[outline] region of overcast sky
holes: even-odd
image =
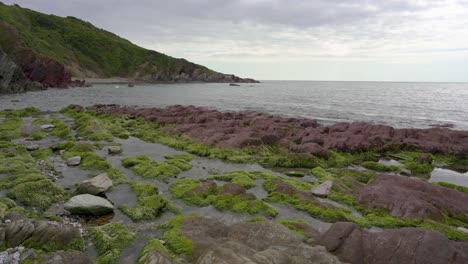
[[[0,0],[5,3],[14,3],[39,11],[64,16],[71,15],[89,21],[98,27],[111,31],[143,47],[156,50],[175,57],[182,57],[219,71],[263,80],[274,79],[303,80],[365,80],[388,81],[468,81],[468,0],[315,0],[170,0]]]

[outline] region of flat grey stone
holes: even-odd
[[[39,149],[40,148],[39,145],[35,144],[28,144],[30,145],[26,145],[26,149],[29,151],[34,151]]]
[[[88,194],[82,194],[73,197],[66,203],[64,204],[64,208],[68,211],[73,214],[81,214],[102,215],[112,213],[115,207],[107,200],[101,197],[96,196]]]
[[[79,193],[86,194],[98,195],[104,193],[109,189],[111,188],[113,184],[112,180],[108,177],[107,173],[103,173],[89,180],[84,181],[79,185],[77,190]]]
[[[318,186],[312,188],[311,191],[312,194],[319,197],[327,197],[330,195],[333,184],[333,182],[331,181],[326,181],[324,182]]]
[[[43,124],[45,125],[41,125],[40,127],[43,131],[44,130],[55,128],[55,125],[49,124]]]
[[[108,154],[110,155],[114,155],[121,154],[122,152],[122,148],[119,146],[110,146],[106,149],[108,150]]]
[[[68,158],[66,162],[68,166],[76,166],[80,165],[81,161],[81,157],[77,156],[74,157]]]

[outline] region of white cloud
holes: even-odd
[[[311,62],[319,61],[338,62],[409,64],[420,63],[434,64],[454,60],[468,60],[468,1],[446,0],[391,0],[381,1],[359,0],[314,0],[246,0],[228,1],[206,0],[158,1],[143,0],[139,1],[121,0],[112,1],[108,0],[99,1],[77,0],[58,4],[52,0],[24,1],[19,0],[20,4],[51,13],[76,16],[89,20],[99,26],[119,34],[144,47],[157,50],[176,57],[183,57],[201,64],[212,64],[221,65],[218,70],[222,70],[222,63],[287,63],[296,61]]]

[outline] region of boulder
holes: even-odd
[[[87,194],[98,195],[104,193],[110,188],[114,185],[113,184],[112,180],[108,177],[107,173],[103,173],[99,175],[88,180],[83,181],[77,188],[77,192],[81,194]]]
[[[29,144],[27,145],[26,146],[26,150],[31,151],[39,150],[40,146],[39,148],[39,145],[35,144]]]
[[[103,198],[96,196],[88,194],[83,194],[72,197],[66,204],[65,202],[64,208],[68,211],[73,214],[87,214],[99,216],[100,215],[105,215],[113,212],[114,206],[107,200]]]
[[[83,159],[79,156],[75,156],[75,157],[68,158],[66,162],[68,166],[77,166],[81,164],[81,159]]]
[[[380,232],[372,232],[363,230],[354,223],[340,222],[332,225],[329,230],[322,235],[320,242],[328,251],[332,252],[336,255],[344,262],[348,262],[352,264],[360,264],[365,263],[374,264],[398,264],[403,263],[426,264],[437,264],[448,263],[457,264],[468,263],[468,243],[452,241],[440,233],[435,231],[418,228],[409,228],[391,229]]]
[[[55,125],[51,124],[43,124],[45,125],[41,125],[40,127],[42,130],[46,130],[55,128]]]
[[[392,216],[407,218],[432,218],[438,220],[444,220],[444,211],[452,215],[456,215],[468,217],[468,194],[444,187],[438,186],[419,180],[396,176],[388,175],[377,175],[374,181],[357,189],[355,192],[356,201],[369,209],[378,208],[388,209]]]
[[[333,184],[333,182],[331,181],[326,181],[317,186],[312,188],[311,191],[312,194],[319,197],[327,197],[330,195]]]
[[[109,146],[107,149],[109,155],[117,155],[122,153],[122,148],[119,146]]]

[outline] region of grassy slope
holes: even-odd
[[[0,47],[11,44],[12,39],[8,39],[8,34],[3,34],[6,24],[13,26],[19,32],[21,40],[30,48],[36,52],[58,61],[74,71],[75,75],[85,69],[95,73],[100,77],[111,77],[115,76],[126,77],[134,77],[138,71],[141,75],[157,72],[162,76],[169,76],[182,67],[187,71],[192,71],[196,69],[201,72],[210,74],[214,72],[202,66],[191,63],[183,59],[176,59],[160,53],[142,48],[112,33],[95,27],[89,23],[73,17],[64,18],[53,15],[47,15],[17,6],[11,6],[0,3]]]

